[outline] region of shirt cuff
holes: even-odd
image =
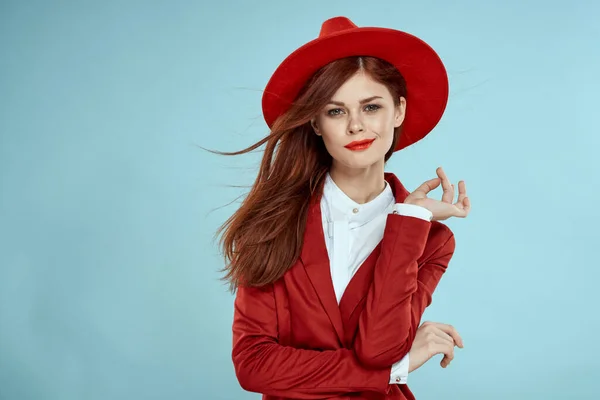
[[[427,221],[431,221],[433,216],[432,212],[424,207],[412,204],[396,203],[394,206],[394,210],[401,215],[414,217],[422,219]]]
[[[407,353],[403,359],[393,365],[391,371],[389,384],[406,384],[408,376],[409,370],[409,354]]]

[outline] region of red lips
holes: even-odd
[[[375,139],[366,139],[364,140],[354,141],[344,146],[345,147],[351,150],[355,150],[364,149],[368,148],[370,145]]]

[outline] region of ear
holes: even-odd
[[[395,114],[394,127],[396,128],[400,126],[403,122],[405,118],[406,112],[406,100],[405,98],[401,96],[400,98],[399,105],[395,107]]]
[[[310,122],[313,129],[316,135],[321,136],[317,123],[316,124],[316,119],[312,118]]]

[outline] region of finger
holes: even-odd
[[[450,342],[436,335],[431,341],[434,348],[434,354],[444,354],[450,359],[454,359],[454,342]]]
[[[451,336],[442,330],[437,327],[436,327],[431,331],[440,338],[447,342],[452,346],[456,345],[455,344],[455,342],[452,336]]]
[[[454,338],[448,334],[438,326],[441,323],[429,323],[429,325],[427,328],[428,335],[431,339],[432,340],[436,339],[436,337],[444,340],[450,344],[450,345],[454,346],[455,344]]]
[[[439,167],[436,172],[441,180],[442,187],[443,191],[442,198],[442,202],[450,203],[451,204],[454,197],[454,193],[453,188],[445,172],[442,167]]]
[[[441,361],[440,365],[445,368],[454,358],[454,346],[446,341],[436,336],[434,340],[431,345],[432,346],[433,354],[445,354]]]
[[[442,367],[443,368],[445,368],[450,365],[450,364],[452,360],[450,359],[445,355],[444,356],[441,361],[440,364]]]
[[[462,202],[463,203],[456,203],[455,206],[457,210],[457,214],[455,216],[464,218],[464,217],[468,216],[469,213],[471,209],[471,205],[469,197],[465,197]]]
[[[453,360],[455,356],[454,353],[454,346],[452,345],[445,344],[443,353],[444,355],[441,361],[440,360],[440,365],[444,368],[446,368]]]
[[[454,342],[458,347],[463,348],[464,344],[462,339],[455,328],[451,325],[437,322],[432,322],[433,326],[441,330],[447,334],[451,336],[454,341]]]
[[[417,188],[414,192],[419,192],[425,195],[439,186],[441,181],[439,178],[434,178],[425,182]]]
[[[457,200],[456,204],[457,206],[460,205],[464,207],[464,200],[466,197],[466,185],[465,181],[459,181],[458,187],[459,191],[458,199]]]

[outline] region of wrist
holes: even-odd
[[[394,213],[397,214],[419,218],[428,221],[432,221],[433,217],[433,213],[425,207],[411,203],[396,203],[394,207]]]

